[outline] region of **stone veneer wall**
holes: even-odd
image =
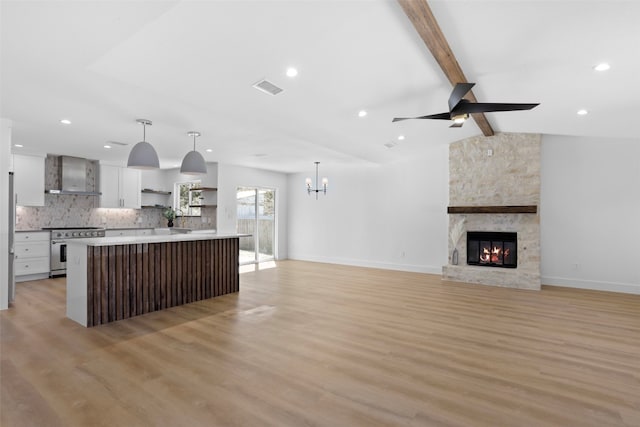
[[[449,219],[449,248],[448,265],[443,266],[443,279],[448,280],[527,289],[540,289],[540,241],[539,218],[538,214],[450,214]],[[502,133],[491,137],[477,136],[450,144],[449,167],[449,206],[481,206],[540,205],[540,158],[541,136],[536,134],[518,134]],[[506,231],[518,233],[518,267],[514,269],[491,267],[469,266],[466,259],[466,231]],[[452,265],[452,254],[455,247],[459,251],[458,265]]]
[[[89,226],[111,228],[146,228],[167,227],[167,221],[162,215],[163,211],[159,209],[139,209],[99,208],[99,196],[69,195],[55,195],[45,194],[45,207],[16,207],[16,230],[34,230],[46,227],[85,227]],[[59,188],[60,184],[58,156],[47,156],[45,163],[45,189]],[[96,191],[96,177],[99,165],[97,161],[88,161],[87,168],[87,177],[88,191]],[[185,218],[184,226],[190,228],[215,228],[215,224],[203,224],[200,217]],[[181,220],[177,218],[175,225],[182,225]]]

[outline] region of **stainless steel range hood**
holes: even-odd
[[[53,189],[45,190],[46,193],[64,195],[86,195],[97,196],[102,194],[96,191],[87,191],[87,159],[68,156],[60,156],[58,160],[59,167],[60,189]]]

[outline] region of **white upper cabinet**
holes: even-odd
[[[123,200],[123,207],[139,209],[141,206],[141,183],[140,170],[125,168],[121,168],[120,181],[120,193]]]
[[[22,155],[13,155],[14,185],[14,191],[17,197],[17,206],[45,206],[45,158],[40,156]]]
[[[138,170],[107,165],[100,165],[100,190],[102,194],[100,198],[100,207],[105,208],[128,208],[139,209],[141,204],[140,181],[140,171]]]
[[[121,168],[113,166],[104,165],[100,165],[100,192],[102,193],[100,197],[100,207],[107,208],[116,208],[121,207],[121,201],[119,187],[119,177]]]

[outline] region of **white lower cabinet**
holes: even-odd
[[[50,268],[50,232],[16,232],[15,236],[14,253],[14,269],[16,278],[16,282],[45,278],[49,276]]]
[[[130,236],[134,236],[136,235],[135,230],[117,229],[114,229],[110,230],[106,230],[105,233],[105,237],[113,237]]]
[[[113,229],[105,231],[105,237],[112,237],[131,236],[135,236],[150,235],[154,234],[153,229]]]

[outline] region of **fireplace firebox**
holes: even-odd
[[[508,268],[517,268],[517,233],[513,232],[467,232],[467,264],[472,265],[486,266]]]

